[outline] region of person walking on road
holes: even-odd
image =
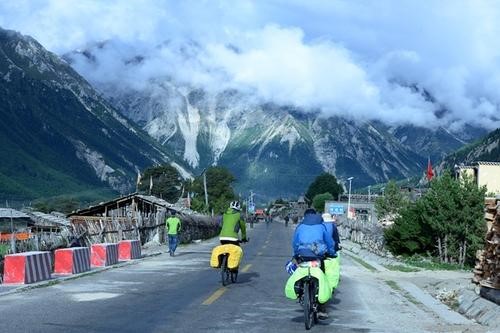
[[[170,256],[174,256],[177,247],[178,241],[178,232],[180,232],[181,227],[181,223],[180,219],[176,216],[176,212],[172,211],[171,215],[166,219],[166,228],[168,231],[168,240],[169,252]]]
[[[284,218],[285,223],[285,227],[287,227],[290,219],[289,215],[287,214]]]

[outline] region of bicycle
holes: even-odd
[[[228,261],[230,253],[226,252],[219,254],[220,266],[220,272],[221,282],[224,287],[230,283],[235,283],[237,282],[238,272],[238,267],[231,269],[230,269],[228,265]],[[238,241],[238,244],[244,243],[249,241],[249,239],[244,240],[246,241]],[[238,245],[233,245],[236,246]]]
[[[318,294],[318,281],[315,277],[311,275],[310,271],[311,267],[321,267],[321,260],[313,260],[311,261],[306,261],[299,263],[299,267],[306,268],[308,269],[308,275],[301,279],[297,285],[298,289],[299,299],[299,303],[302,305],[304,313],[304,317],[305,327],[308,331],[313,325],[318,323],[318,308],[319,304],[317,296]]]
[[[311,257],[303,257],[299,256],[294,263],[294,260],[290,260],[285,267],[290,276],[286,283],[285,290],[286,297],[293,300],[297,300],[303,309],[305,327],[308,331],[314,324],[318,323],[319,317],[320,304],[324,304],[331,298],[332,294],[327,278],[321,267],[323,258]]]

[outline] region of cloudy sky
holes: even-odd
[[[91,64],[80,61],[75,62],[76,69],[95,84],[115,82],[140,90],[151,78],[168,77],[180,83],[203,87],[210,90],[237,88],[247,92],[262,100],[294,105],[307,109],[320,109],[326,115],[344,115],[364,119],[377,119],[396,124],[409,123],[426,126],[448,125],[458,129],[463,123],[479,125],[489,129],[500,127],[500,2],[475,0],[405,1],[262,0],[258,1],[232,0],[225,1],[95,0],[18,0],[0,2],[0,26],[33,36],[48,49],[58,54],[91,47],[98,42],[106,42],[103,47],[94,50],[96,62]],[[139,55],[145,59],[131,67],[130,60]],[[433,102],[423,96],[423,90],[432,96]]]

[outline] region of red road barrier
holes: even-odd
[[[32,251],[30,252],[26,252],[14,254],[6,255],[4,263],[4,284],[27,284],[50,279],[51,277],[51,259],[50,252],[46,251]]]
[[[87,247],[75,247],[71,248],[59,249],[55,251],[55,264],[54,273],[61,274],[75,274],[80,273],[91,270],[90,259],[90,249]]]
[[[123,240],[118,243],[119,260],[128,260],[137,259],[141,258],[141,248],[140,241],[138,240]]]
[[[91,251],[91,265],[93,266],[100,267],[112,265],[118,263],[118,243],[102,243],[100,244],[92,244]]]

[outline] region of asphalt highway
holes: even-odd
[[[133,264],[104,271],[55,284],[0,297],[0,332],[260,332],[304,332],[303,311],[298,303],[284,297],[284,286],[288,275],[283,267],[291,254],[291,240],[294,229],[292,225],[287,228],[282,223],[274,222],[268,225],[261,223],[249,230],[250,242],[243,245],[244,255],[237,283],[222,288],[219,271],[210,267],[209,262],[211,250],[219,242],[215,239],[179,247],[175,257],[164,254],[139,260]],[[330,317],[312,328],[311,332],[451,332],[461,331],[465,326],[451,325],[420,303],[397,288],[397,284],[388,281],[362,265],[347,254],[342,254],[342,275],[340,284],[329,306]]]

